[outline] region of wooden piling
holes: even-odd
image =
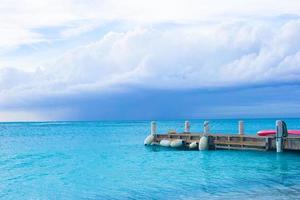
[[[243,121],[239,121],[239,135],[244,135],[244,122]]]
[[[184,131],[185,133],[189,133],[190,131],[190,122],[189,121],[185,121],[185,126]]]
[[[204,121],[203,125],[204,127],[204,134],[208,134],[209,132],[209,121]]]
[[[283,137],[282,139],[283,135],[283,125],[281,120],[277,120],[276,123],[276,150],[279,154],[279,152],[282,152],[283,148],[282,150]]]
[[[156,123],[157,122],[153,121],[151,123],[151,134],[154,135],[157,133],[157,128]]]

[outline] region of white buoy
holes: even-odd
[[[244,122],[243,121],[239,121],[239,135],[244,135]]]
[[[190,122],[189,121],[185,121],[185,127],[184,131],[185,133],[189,133],[190,131]]]
[[[152,134],[150,135],[149,135],[145,138],[144,143],[144,145],[149,145],[153,143],[154,139],[154,135]]]
[[[208,148],[208,137],[207,136],[203,136],[200,138],[199,145],[199,150],[207,150]]]
[[[197,146],[197,142],[193,142],[189,144],[189,148],[192,149],[196,148]]]
[[[172,141],[171,140],[170,146],[176,148],[183,146],[183,140],[179,139],[177,139]]]
[[[208,134],[209,132],[209,121],[204,121],[204,125],[203,123],[204,129],[204,134]]]
[[[282,152],[282,145],[283,129],[283,125],[281,120],[277,120],[276,123],[276,151],[279,152],[277,153]]]
[[[160,145],[165,147],[169,147],[171,142],[168,140],[164,139],[160,141]]]

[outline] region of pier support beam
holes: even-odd
[[[282,142],[283,144],[283,122],[281,120],[277,120],[276,123],[276,150],[278,153],[283,151]]]
[[[204,121],[204,125],[203,123],[204,129],[204,134],[208,134],[209,132],[209,121]]]
[[[244,122],[243,121],[239,121],[239,135],[244,135]]]
[[[155,121],[152,121],[151,124],[151,135],[155,135],[157,132],[157,126]]]
[[[209,121],[204,121],[203,125],[204,127],[204,133],[202,137],[200,137],[198,149],[201,151],[203,150],[207,150],[209,145],[208,137],[209,129]]]
[[[184,130],[185,133],[189,133],[190,131],[190,122],[189,121],[185,121],[185,125]]]
[[[144,145],[152,145],[153,143],[154,141],[155,143],[156,133],[156,123],[157,122],[153,121],[151,123],[151,131],[150,135],[147,136],[144,141]]]

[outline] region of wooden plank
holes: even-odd
[[[218,144],[229,145],[239,145],[244,146],[242,145],[249,146],[258,146],[265,147],[266,143],[264,142],[246,142],[248,141],[241,142],[225,141],[214,141],[214,144]]]
[[[300,150],[300,138],[286,138],[284,141],[284,149],[287,150]]]
[[[260,148],[246,147],[241,147],[243,148],[239,147],[232,147],[231,145],[231,147],[219,145],[215,145],[215,148],[218,149],[222,149],[231,150],[229,149],[236,150],[252,150],[265,151],[265,150],[264,148]]]
[[[210,133],[209,135],[208,133],[208,136],[217,137],[221,136],[228,137],[226,136],[241,138],[239,137],[256,138],[274,138],[274,136],[259,136],[252,134],[254,135],[240,135],[236,133],[236,134],[231,133],[225,134],[214,133]],[[189,136],[194,136],[198,137],[203,135],[205,133],[174,133],[170,134],[156,134],[160,136],[172,135]],[[290,135],[292,136],[288,136],[291,137],[300,138],[300,136],[298,136]]]

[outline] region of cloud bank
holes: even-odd
[[[270,23],[256,23],[252,24],[242,23],[219,24],[206,26],[188,25],[171,27],[164,30],[156,28],[138,28],[124,32],[110,32],[106,34],[99,40],[72,50],[57,58],[33,72],[24,72],[20,70],[7,68],[0,71],[1,82],[0,87],[2,93],[8,92],[14,89],[29,90],[33,92],[41,90],[50,93],[80,92],[86,90],[101,91],[113,86],[132,85],[148,88],[169,89],[195,89],[258,85],[272,83],[298,83],[300,71],[300,20],[290,20],[278,25]]]
[[[221,90],[233,88],[242,88],[281,85],[292,85],[299,84],[300,76],[300,16],[296,15],[300,8],[295,1],[275,4],[270,1],[264,1],[267,7],[260,3],[256,4],[246,1],[246,6],[234,1],[227,5],[216,7],[214,3],[221,3],[217,1],[189,1],[190,5],[180,1],[176,3],[164,2],[141,3],[137,1],[129,1],[125,4],[112,1],[77,1],[65,0],[61,2],[52,2],[37,4],[29,0],[18,5],[12,1],[3,2],[1,10],[8,10],[16,6],[15,12],[1,12],[0,24],[4,31],[0,31],[0,53],[0,107],[2,111],[16,110],[24,116],[24,112],[19,108],[41,109],[52,107],[58,113],[69,112],[68,108],[63,108],[72,97],[85,96],[102,96],[121,93],[131,90],[171,90],[176,91],[199,90]],[[28,45],[36,45],[53,44],[69,41],[81,40],[81,35],[87,32],[97,35],[98,28],[109,22],[117,22],[117,28],[108,27],[106,31],[91,41],[81,43],[65,50],[60,54],[44,59],[42,64],[32,63],[33,67],[29,71],[19,62],[19,66],[7,66],[1,63],[1,58],[18,57],[19,53],[12,50],[23,48],[28,49]],[[60,45],[51,47],[62,52]],[[31,61],[35,59],[34,54],[29,56]]]

